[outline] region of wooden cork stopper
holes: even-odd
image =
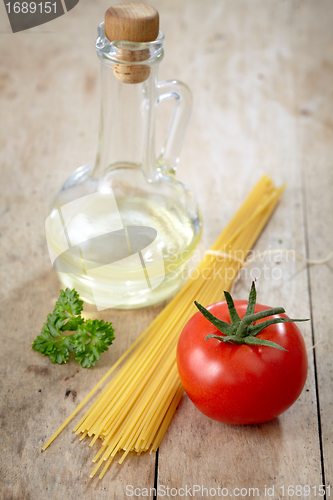
[[[159,31],[159,15],[156,9],[148,5],[139,3],[124,3],[112,7],[107,10],[105,14],[105,34],[110,41],[121,40],[136,42],[150,42],[157,38]],[[124,83],[140,83],[144,81],[149,77],[150,69],[148,65],[136,64],[137,65],[115,64],[113,69],[116,77]],[[134,50],[118,49],[118,56],[121,61],[128,62],[139,62],[148,59],[150,55],[148,49],[138,50]]]

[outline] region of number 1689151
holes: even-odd
[[[19,2],[17,1],[13,3],[11,2],[6,3],[6,6],[8,14],[12,13],[17,14],[22,13],[20,14],[37,13],[35,12],[42,13],[48,14],[52,13],[56,13],[56,2],[53,3],[48,1],[39,3],[33,2]]]
[[[280,487],[280,489],[283,496],[293,497],[302,496],[320,497],[324,497],[326,492],[326,496],[329,497],[331,496],[331,486],[329,485],[309,486],[311,485],[290,485],[286,486],[284,485]]]

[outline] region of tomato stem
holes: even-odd
[[[263,339],[256,338],[256,335],[269,326],[275,324],[280,323],[302,321],[308,321],[308,319],[295,319],[275,317],[254,325],[256,321],[285,312],[284,308],[280,307],[271,308],[254,314],[256,299],[256,292],[255,283],[253,280],[250,292],[247,309],[244,317],[240,319],[232,298],[228,292],[224,292],[230,316],[231,324],[220,320],[198,302],[194,302],[196,306],[206,319],[212,323],[224,336],[212,334],[208,335],[205,340],[213,338],[220,340],[222,342],[229,342],[238,344],[259,345],[268,346],[283,350],[286,350],[276,343]]]
[[[280,307],[275,307],[277,308],[272,308],[255,314],[251,314],[247,315],[247,311],[241,322],[236,332],[236,336],[243,337],[247,336],[249,332],[249,326],[252,326],[254,322],[259,320],[273,315],[280,314],[285,312],[284,308]]]

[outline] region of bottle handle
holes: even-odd
[[[165,80],[157,83],[157,87],[158,95],[157,104],[167,99],[175,98],[175,103],[167,134],[165,142],[160,154],[159,159],[168,167],[175,171],[178,163],[181,149],[192,108],[192,95],[187,85],[177,80]]]

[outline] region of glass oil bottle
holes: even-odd
[[[94,164],[82,166],[73,172],[52,199],[46,225],[46,234],[51,260],[63,285],[77,290],[83,300],[96,304],[98,309],[143,307],[163,301],[174,294],[184,282],[186,263],[200,240],[202,222],[197,203],[190,189],[176,178],[176,170],[180,152],[191,109],[191,95],[187,86],[176,80],[157,82],[157,69],[163,57],[164,34],[159,30],[158,12],[150,6],[134,3],[111,7],[106,13],[105,22],[99,25],[96,49],[101,65],[101,78],[102,82],[100,127],[97,156]],[[173,99],[175,104],[165,144],[159,156],[155,155],[155,121],[157,105],[166,99]]]

